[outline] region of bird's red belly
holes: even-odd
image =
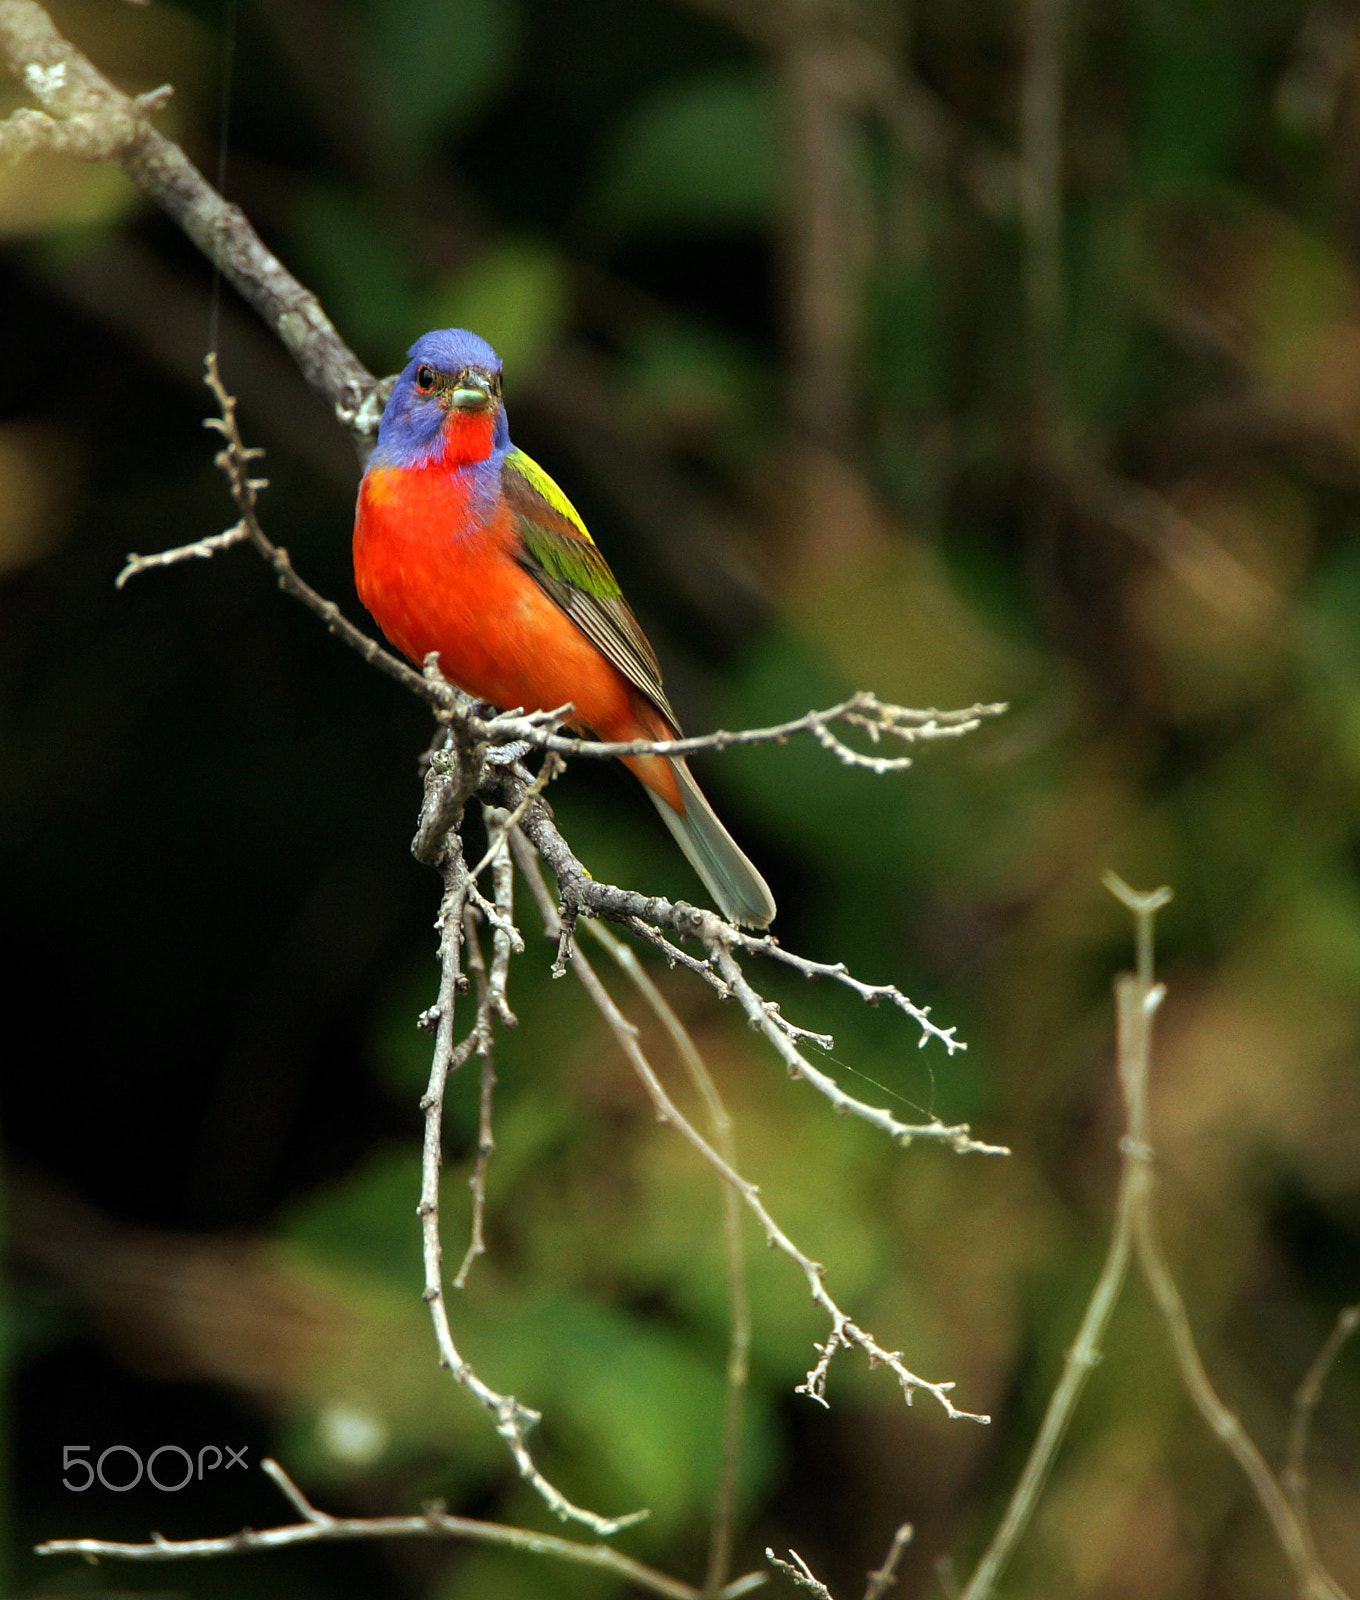
[[[482,525],[469,518],[461,494],[449,488],[446,473],[370,471],[361,488],[354,532],[355,581],[359,596],[391,642],[417,665],[437,651],[444,676],[469,693],[505,709],[545,710],[573,702],[576,721],[605,739],[637,736],[637,698],[619,671],[610,664],[514,558],[515,535],[505,516]]]

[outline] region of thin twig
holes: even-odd
[[[435,1044],[428,1087],[420,1105],[425,1116],[419,1208],[422,1227],[425,1280],[424,1297],[429,1307],[441,1362],[493,1417],[497,1431],[511,1451],[519,1473],[559,1518],[581,1522],[599,1536],[608,1536],[646,1516],[646,1511],[609,1519],[574,1505],[539,1472],[525,1440],[541,1415],[487,1385],[462,1357],[453,1342],[444,1292],[439,1214],[439,1186],[442,1163],[442,1119],[447,1076],[467,1059],[477,1040],[476,1028],[457,1048],[454,1043],[455,998],[466,983],[460,968],[465,908],[475,886],[467,871],[455,825],[449,826],[440,863],[445,885],[439,917],[441,977],[436,1013]],[[435,789],[445,778],[433,760],[426,778],[427,790]]]
[[[1332,1329],[1296,1390],[1285,1452],[1285,1463],[1281,1473],[1281,1483],[1292,1504],[1311,1547],[1312,1537],[1308,1508],[1307,1443],[1312,1420],[1331,1370],[1345,1345],[1360,1326],[1360,1303],[1341,1309]]]
[[[261,457],[261,450],[245,446],[236,422],[236,402],[220,379],[215,351],[205,358],[205,381],[219,405],[220,416],[206,419],[204,425],[224,438],[225,448],[217,454],[216,462],[226,475],[247,537],[274,571],[280,588],[316,614],[331,632],[373,665],[439,711],[447,711],[466,697],[408,666],[347,620],[336,605],[322,596],[297,575],[286,550],[270,541],[258,519],[255,499],[266,481],[252,476],[251,463]]]
[[[1134,1238],[1134,1219],[1141,1197],[1151,1184],[1145,1093],[1127,1094],[1127,1123],[1120,1144],[1122,1169],[1115,1209],[1115,1222],[1106,1255],[1075,1340],[1066,1354],[1063,1373],[1049,1402],[1043,1422],[993,1537],[961,1594],[960,1600],[984,1600],[992,1593],[1038,1505],[1058,1451],[1091,1372],[1101,1359],[1105,1332],[1126,1279]],[[1160,1002],[1162,990],[1151,988],[1151,918],[1170,897],[1169,891],[1158,891],[1158,896],[1139,898],[1139,967],[1149,980],[1149,994]],[[1130,1019],[1121,1007],[1119,1057],[1121,1074],[1126,1084],[1142,1081],[1128,1064],[1139,1045],[1139,1035],[1129,1035]]]
[[[155,1561],[223,1556],[324,1542],[411,1537],[463,1539],[557,1559],[602,1570],[668,1600],[702,1600],[700,1591],[602,1544],[588,1545],[529,1529],[449,1515],[438,1502],[417,1515],[368,1518],[335,1517],[314,1508],[278,1463],[266,1458],[260,1465],[303,1518],[302,1522],[258,1530],[249,1528],[222,1537],[172,1541],[155,1534],[146,1544],[90,1539],[53,1540],[35,1547],[43,1555],[77,1554],[92,1560],[104,1558]],[[725,1587],[719,1600],[735,1600],[766,1581],[766,1575],[756,1571]]]
[[[892,1543],[881,1567],[869,1572],[864,1600],[879,1600],[896,1582],[896,1575],[902,1556],[915,1534],[912,1524],[902,1524],[895,1532]]]
[[[561,834],[546,807],[534,803],[525,812],[520,826],[557,878],[562,914],[554,976],[564,969],[572,920],[582,913],[635,926],[665,927],[706,946],[715,987],[724,998],[735,997],[751,1025],[766,1035],[793,1076],[804,1079],[830,1100],[839,1112],[865,1120],[905,1145],[918,1138],[948,1143],[959,1153],[1009,1154],[1007,1148],[972,1140],[968,1124],[946,1125],[937,1118],[919,1126],[900,1122],[889,1112],[853,1098],[811,1064],[797,1046],[803,1031],[792,1027],[749,983],[732,953],[737,949],[777,959],[810,977],[824,976],[845,984],[872,1005],[886,996],[913,1018],[924,1037],[938,1037],[951,1052],[966,1048],[951,1029],[941,1029],[930,1017],[928,1007],[917,1007],[891,985],[866,985],[850,975],[842,963],[831,966],[794,955],[769,936],[748,935],[713,912],[606,884],[590,877]],[[488,782],[506,784],[504,774],[491,776]],[[667,957],[680,952],[667,944]]]
[[[765,1552],[767,1560],[775,1567],[784,1573],[798,1586],[810,1592],[820,1600],[833,1600],[829,1590],[811,1571],[804,1559],[795,1550],[789,1549],[790,1561],[786,1561],[774,1555],[773,1550],[767,1547]]]
[[[796,1390],[826,1406],[825,1385],[832,1360],[839,1348],[859,1347],[871,1365],[886,1365],[896,1377],[909,1405],[918,1391],[930,1392],[951,1419],[971,1420],[985,1424],[991,1418],[955,1408],[950,1396],[954,1383],[926,1381],[906,1368],[899,1352],[884,1350],[870,1333],[856,1325],[831,1298],[824,1285],[825,1267],[804,1254],[775,1222],[761,1200],[757,1186],[746,1179],[711,1146],[677,1108],[662,1085],[638,1041],[637,1031],[621,1012],[582,951],[573,940],[569,963],[627,1056],[654,1105],[659,1121],[674,1128],[737,1192],[758,1221],[768,1244],[782,1253],[802,1271],[813,1299],[828,1316],[832,1328],[824,1345],[816,1345],[820,1358]],[[559,936],[562,923],[527,841],[518,832],[512,836],[512,848],[551,937]]]
[[[971,1139],[969,1124],[946,1125],[937,1118],[926,1124],[904,1124],[884,1108],[874,1107],[847,1094],[833,1079],[812,1065],[798,1048],[782,1018],[771,1012],[768,1005],[749,983],[726,943],[715,941],[709,957],[754,1029],[762,1033],[780,1056],[792,1076],[806,1082],[826,1097],[841,1115],[849,1114],[874,1126],[904,1146],[919,1138],[949,1143],[956,1152],[1007,1155],[1008,1148]],[[932,1026],[926,1018],[922,1026]]]
[[[569,705],[542,712],[504,712],[486,723],[494,741],[525,741],[560,754],[610,758],[641,755],[686,755],[701,751],[719,751],[765,744],[782,744],[798,734],[824,730],[839,721],[865,732],[874,741],[886,736],[909,744],[959,737],[976,730],[983,719],[1005,713],[1005,703],[979,704],[960,710],[914,709],[881,701],[873,694],[863,690],[836,704],[775,725],[734,731],[720,729],[703,735],[665,740],[605,741],[567,736],[552,730],[571,712]],[[873,767],[876,759],[845,749],[855,763]],[[895,770],[895,763],[891,761],[882,770]]]
[[[130,579],[149,569],[168,566],[192,559],[209,559],[217,552],[248,540],[249,534],[243,523],[238,523],[232,528],[189,544],[146,556],[131,552],[126,556],[126,564],[115,579],[115,589],[122,589]]]
[[[472,1265],[486,1250],[484,1232],[486,1165],[495,1146],[492,1122],[494,1088],[497,1081],[494,1069],[494,1043],[492,1026],[490,984],[477,933],[477,916],[471,907],[464,907],[464,940],[477,991],[476,1016],[472,1035],[480,1065],[479,1131],[474,1166],[469,1182],[473,1205],[469,1242],[452,1285],[461,1291],[465,1287]]]
[[[1165,990],[1153,982],[1152,928],[1156,910],[1171,897],[1167,889],[1141,896],[1109,872],[1104,883],[1135,914],[1138,934],[1138,973],[1117,980],[1120,1033],[1120,1077],[1129,1118],[1130,1134],[1148,1176],[1135,1191],[1133,1233],[1136,1256],[1162,1319],[1183,1384],[1207,1424],[1234,1457],[1273,1528],[1294,1577],[1300,1600],[1341,1600],[1345,1593],[1320,1564],[1302,1520],[1242,1423],[1217,1394],[1200,1357],[1183,1300],[1163,1252],[1155,1209],[1146,1105],[1152,1021]]]
[[[723,1209],[725,1263],[731,1324],[726,1372],[721,1463],[711,1519],[709,1557],[703,1592],[708,1600],[722,1592],[730,1571],[735,1523],[743,1406],[748,1383],[752,1327],[741,1227],[740,1197],[725,1181],[720,1186]],[[691,1082],[706,1108],[713,1144],[726,1163],[735,1169],[737,1160],[732,1119],[690,1033],[650,977],[630,946],[594,921],[586,927],[638,989],[668,1033]]]

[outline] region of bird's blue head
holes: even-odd
[[[508,426],[501,396],[501,361],[492,347],[476,334],[459,328],[427,332],[410,347],[408,364],[397,379],[382,416],[371,466],[412,467],[435,462],[453,467],[478,462],[509,448]]]

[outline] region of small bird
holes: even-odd
[[[681,732],[663,688],[657,658],[575,508],[544,469],[511,443],[502,395],[501,361],[488,343],[466,330],[428,332],[413,345],[381,418],[377,442],[359,490],[353,541],[356,589],[391,643],[417,664],[437,651],[444,676],[470,694],[505,709],[546,710],[571,702],[573,725],[607,741],[672,740]],[[681,758],[643,755],[621,758],[646,788],[680,847],[728,920],[752,927],[767,927],[777,908],[763,878],[720,823]]]

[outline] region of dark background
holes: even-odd
[[[661,0],[296,0],[146,7],[91,0],[54,8],[66,33],[126,88],[177,87],[162,123],[243,208],[378,373],[428,326],[472,325],[503,353],[512,430],[579,505],[657,647],[689,728],[781,720],[863,686],[914,705],[1010,701],[1009,716],[885,779],[846,770],[808,741],[703,762],[705,787],[774,886],[785,943],[905,989],[969,1042],[966,1055],[920,1050],[904,1017],[768,975],[789,1016],[837,1036],[832,1067],[851,1093],[1011,1144],[1008,1161],[889,1146],[800,1087],[706,991],[659,972],[733,1104],[742,1166],[852,1315],[994,1425],[954,1424],[842,1354],[825,1412],[793,1394],[825,1331],[792,1267],[750,1242],[756,1330],[737,1570],[792,1544],[841,1597],[855,1594],[902,1519],[918,1525],[898,1593],[934,1595],[977,1556],[1024,1457],[1099,1265],[1119,1166],[1109,983],[1131,944],[1101,870],[1178,891],[1162,922],[1154,1112],[1167,1239],[1211,1373],[1273,1461],[1294,1387],[1360,1276],[1360,277],[1360,25],[1347,5],[1276,3],[663,4]],[[5,1592],[28,1595],[597,1596],[603,1576],[462,1546],[335,1548],[209,1564],[88,1568],[27,1553],[42,1537],[216,1534],[290,1514],[256,1467],[274,1451],[325,1508],[381,1515],[439,1496],[467,1513],[548,1526],[483,1418],[434,1366],[413,1215],[438,881],[409,858],[427,714],[332,642],[243,549],[112,588],[124,557],[213,534],[232,522],[199,383],[215,294],[208,266],[113,170],[37,159],[0,171],[0,801],[6,1229]],[[653,1510],[620,1546],[697,1580],[716,1465],[725,1326],[715,1184],[652,1118],[621,1057],[571,983],[552,985],[530,910],[510,989],[521,1026],[503,1041],[487,1255],[451,1314],[483,1375],[546,1413],[536,1447],[555,1482],[600,1511]],[[1276,1596],[1289,1583],[1253,1501],[1179,1390],[1155,1316],[1132,1287],[1005,1592],[1115,1596]],[[264,520],[310,580],[357,616],[347,556],[357,466],[350,446],[247,310],[222,290],[217,343],[250,440],[267,448]],[[597,876],[683,896],[698,891],[628,776],[578,761],[552,795],[566,833]],[[1319,1411],[1312,1465],[1318,1541],[1341,1582],[1360,1585],[1360,1355],[1348,1352]],[[212,1471],[179,1494],[63,1489],[63,1447],[248,1445],[250,1472]],[[452,1091],[445,1250],[460,1253],[477,1104],[471,1078]]]

